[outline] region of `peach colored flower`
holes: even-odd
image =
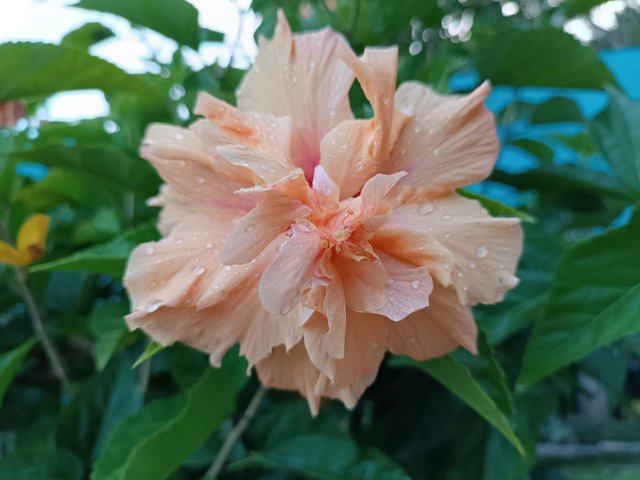
[[[131,328],[141,328],[162,345],[180,341],[209,353],[214,366],[235,342],[265,385],[300,391],[316,413],[321,396],[338,398],[351,408],[373,380],[386,351],[423,360],[441,355],[459,346],[476,352],[476,327],[470,310],[473,304],[497,302],[518,281],[513,275],[521,250],[522,233],[517,219],[490,217],[478,202],[458,196],[455,189],[483,180],[492,170],[499,147],[493,115],[482,105],[490,90],[486,83],[467,96],[442,97],[421,84],[408,82],[396,87],[397,49],[371,47],[358,59],[342,37],[329,29],[293,36],[282,13],[272,41],[261,39],[258,58],[238,91],[238,108],[201,93],[194,111],[205,117],[186,129],[162,125],[150,126],[141,155],[152,163],[166,183],[152,204],[162,207],[159,227],[164,239],[139,246],[131,256],[125,279],[134,310],[126,319]],[[354,119],[347,94],[356,78],[375,112],[371,119]]]

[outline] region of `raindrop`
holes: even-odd
[[[198,266],[194,268],[193,273],[194,276],[199,276],[205,273],[206,269],[202,266]]]
[[[461,271],[457,272],[457,274],[458,278],[462,278],[464,275],[462,271]]]
[[[418,126],[417,126],[414,128],[414,132],[417,134],[421,132],[421,128]]]
[[[478,257],[481,258],[483,258],[487,256],[488,252],[487,248],[484,246],[482,245],[478,247],[476,252]]]
[[[145,250],[144,250],[147,255],[153,255],[151,254],[155,253],[155,247],[151,245],[149,245],[145,247]]]
[[[420,286],[420,281],[418,280],[414,280],[411,284],[412,288],[414,289],[418,289]]]
[[[150,302],[146,305],[146,310],[148,313],[152,313],[158,310],[162,304],[162,300],[154,300]]]
[[[187,162],[183,160],[179,160],[181,161],[178,161],[178,165],[181,167],[186,167],[187,163]]]
[[[179,244],[183,243],[184,240],[181,238],[176,238],[175,240],[175,244]]]
[[[419,205],[417,211],[418,209],[418,214],[423,215],[427,215],[433,212],[435,207],[433,203],[425,203]]]
[[[212,249],[214,246],[215,245],[211,242],[209,242],[206,244],[206,248],[208,249]]]
[[[250,224],[246,226],[245,231],[246,233],[250,233],[255,230],[255,225],[251,224]]]
[[[205,180],[204,176],[200,175],[197,175],[196,178],[197,183],[201,184],[205,183]]]
[[[476,266],[476,262],[474,260],[470,260],[467,262],[469,267],[471,268],[475,268]]]
[[[443,214],[442,217],[443,220],[447,220],[451,219],[451,216],[447,214]]]
[[[184,139],[184,135],[181,133],[177,133],[176,132],[175,137],[177,140],[181,140]]]

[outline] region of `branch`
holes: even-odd
[[[72,388],[62,363],[60,355],[55,346],[49,338],[44,327],[40,314],[32,294],[26,282],[26,270],[17,267],[13,267],[18,281],[18,292],[26,303],[30,316],[34,332],[41,343],[54,374],[59,380],[66,391],[71,392]],[[10,242],[10,236],[6,224],[0,220],[0,238]]]
[[[588,460],[605,460],[610,461],[617,460],[624,461],[635,460],[640,457],[640,442],[601,441],[595,444],[564,444],[542,443],[538,444],[536,448],[536,456],[541,462],[550,463],[561,463],[578,462]]]
[[[234,445],[242,435],[248,426],[251,420],[255,415],[260,404],[267,390],[266,388],[260,385],[248,405],[242,417],[226,438],[219,452],[211,466],[201,480],[215,480],[222,469]]]

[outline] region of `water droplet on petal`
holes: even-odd
[[[197,183],[201,184],[205,183],[205,180],[204,176],[200,175],[197,175],[196,178]]]
[[[418,126],[417,126],[414,128],[414,132],[417,134],[421,132],[421,128]]]
[[[152,255],[154,252],[155,254],[155,247],[151,245],[147,245],[149,246],[146,246],[144,252],[148,255]]]
[[[178,161],[178,165],[181,167],[186,167],[187,163],[187,162],[183,160],[179,160],[181,161]]]
[[[471,268],[475,268],[476,266],[476,262],[474,260],[470,260],[467,262],[469,267]]]
[[[457,274],[458,278],[462,278],[464,275],[462,271],[458,271]]]
[[[198,266],[194,268],[192,273],[193,273],[194,276],[199,276],[205,273],[206,269],[202,266]]]
[[[427,215],[433,212],[435,207],[434,207],[433,203],[425,203],[419,205],[417,210],[420,215]]]
[[[447,220],[451,219],[451,216],[447,214],[443,214],[442,217],[443,220]]]
[[[476,253],[479,258],[483,258],[487,256],[488,252],[487,248],[483,245],[482,245],[478,247]]]
[[[175,240],[175,244],[180,244],[184,242],[183,238],[176,238]]]
[[[147,304],[146,309],[147,313],[152,313],[158,310],[162,304],[162,300],[153,300]]]
[[[177,133],[176,132],[175,137],[177,140],[181,140],[184,139],[184,135],[181,133]]]
[[[250,224],[245,227],[245,231],[246,233],[250,233],[255,230],[255,225],[251,224]]]
[[[413,289],[418,289],[420,286],[420,282],[419,280],[416,280],[412,281],[411,285]]]
[[[215,245],[211,242],[209,242],[206,244],[206,248],[208,249],[212,249],[214,246]]]

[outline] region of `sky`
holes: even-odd
[[[11,41],[38,41],[56,43],[68,32],[90,21],[97,21],[112,29],[117,35],[93,47],[91,53],[107,60],[132,73],[148,72],[150,64],[144,60],[153,52],[162,61],[170,59],[177,46],[174,41],[148,30],[132,30],[127,21],[115,16],[72,7],[76,0],[0,0],[0,43]],[[199,19],[201,26],[226,33],[224,44],[207,44],[200,47],[200,52],[189,52],[187,59],[196,69],[217,61],[224,65],[229,63],[234,44],[238,46],[233,56],[234,67],[247,67],[255,56],[257,49],[253,36],[260,19],[248,9],[252,0],[187,0],[199,10]],[[40,119],[69,121],[107,115],[108,105],[100,91],[83,91],[58,94],[51,98],[39,115]],[[617,27],[616,14],[628,6],[637,6],[640,0],[612,0],[592,10],[590,20],[599,27],[609,30]],[[593,32],[585,18],[570,21],[565,24],[565,30],[585,42],[592,40]],[[517,7],[516,2],[505,2],[503,6],[503,15],[514,14],[511,3]],[[547,0],[557,2],[561,0]]]
[[[169,60],[177,47],[174,41],[148,30],[134,32],[127,21],[116,16],[72,7],[74,0],[0,0],[0,43],[15,41],[33,41],[56,43],[67,33],[90,21],[97,21],[112,29],[116,33],[116,37],[102,42],[91,49],[91,53],[111,62],[132,73],[149,72],[149,64],[143,60],[150,55],[152,49],[161,61]],[[234,66],[245,67],[249,65],[257,51],[253,35],[260,19],[248,9],[251,0],[187,0],[199,10],[200,26],[226,33],[224,44],[204,44],[198,53],[190,52],[187,59],[196,69],[212,63],[216,60],[223,65],[229,63],[232,47],[236,44],[241,18],[243,23],[234,58]],[[51,98],[39,116],[43,119],[69,121],[107,115],[108,105],[100,91],[83,91],[58,94]]]

